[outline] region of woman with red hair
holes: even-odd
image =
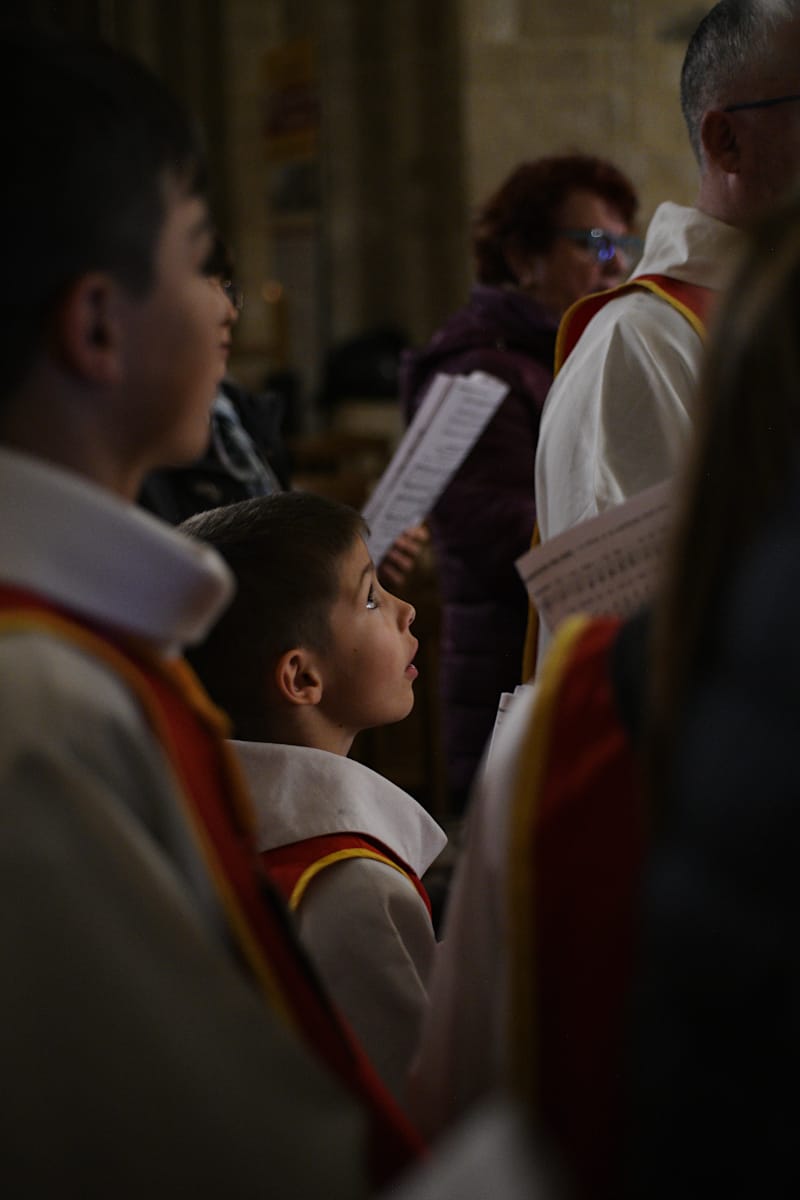
[[[508,394],[434,509],[430,520],[443,600],[441,686],[448,781],[452,809],[461,810],[493,724],[500,695],[519,684],[528,608],[526,593],[513,563],[529,546],[535,523],[534,466],[541,410],[552,380],[555,339],[560,317],[573,302],[590,293],[612,287],[626,278],[637,254],[638,240],[629,233],[639,203],[631,182],[615,166],[598,158],[574,154],[544,158],[520,164],[476,214],[472,242],[476,279],[467,304],[447,320],[424,350],[406,355],[401,386],[407,415],[411,419],[435,375],[482,371],[508,384]]]

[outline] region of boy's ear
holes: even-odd
[[[323,689],[322,677],[315,655],[305,648],[297,647],[283,653],[275,668],[275,682],[281,697],[289,703],[295,705],[318,705],[322,699]]]
[[[729,113],[712,109],[704,114],[701,125],[701,139],[706,159],[728,174],[738,174],[740,169],[740,145],[737,137],[735,124]]]
[[[100,384],[117,383],[121,376],[119,301],[119,286],[107,273],[95,272],[86,275],[74,282],[56,310],[53,327],[56,352],[69,370],[91,383]]]

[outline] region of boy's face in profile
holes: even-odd
[[[416,615],[413,607],[383,589],[378,582],[368,549],[362,538],[357,537],[351,549],[341,560],[339,595],[330,614],[330,648],[324,657],[325,671],[324,703],[329,718],[354,734],[363,729],[396,722],[407,716],[414,706],[413,683],[418,673],[413,663],[419,641],[411,634],[410,627]]]
[[[123,291],[120,297],[121,377],[124,405],[122,412],[134,448],[144,468],[190,462],[202,453],[208,441],[210,407],[225,370],[228,340],[228,305],[223,292],[204,273],[205,261],[212,245],[206,201],[181,191],[173,180],[165,186],[165,217],[154,251],[154,278],[149,292],[140,298]]]

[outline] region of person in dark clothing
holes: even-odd
[[[593,157],[567,154],[520,164],[480,211],[474,224],[473,245],[477,282],[465,307],[450,317],[424,350],[403,356],[401,393],[408,420],[414,415],[435,375],[483,371],[507,383],[510,391],[434,509],[430,521],[443,601],[441,684],[445,746],[451,802],[457,812],[463,805],[494,721],[500,695],[519,684],[528,607],[526,593],[513,563],[529,547],[535,523],[534,464],[541,410],[551,383],[556,332],[561,315],[578,297],[621,283],[631,265],[637,239],[628,236],[639,202],[630,181],[613,165]]]
[[[285,398],[276,391],[251,394],[226,377],[220,384],[210,412],[209,442],[203,455],[190,465],[161,468],[148,474],[138,496],[138,504],[173,525],[179,525],[196,514],[242,501],[290,489],[290,455],[282,434]],[[226,358],[230,350],[232,332],[243,303],[242,293],[235,281],[231,255],[218,233],[204,269],[210,280],[220,289],[224,310],[220,325],[221,346]],[[429,537],[425,526],[414,526],[402,532],[379,563],[380,580],[388,587],[403,587]]]
[[[146,479],[138,503],[174,526],[197,513],[257,496],[284,490],[288,487],[288,462],[280,431],[283,411],[283,399],[271,393],[252,394],[227,379],[221,384],[212,409],[209,447],[200,459],[186,467],[165,468],[150,474]]]
[[[656,806],[654,843],[644,886],[640,960],[632,1051],[630,1194],[650,1199],[732,1195],[795,1196],[800,1190],[800,1164],[796,1152],[800,1058],[800,939],[800,762],[798,755],[800,652],[796,599],[800,583],[800,205],[760,230],[719,318],[703,392],[705,420],[684,504],[665,595],[657,610],[653,664],[651,775]],[[800,26],[793,20],[795,54]]]

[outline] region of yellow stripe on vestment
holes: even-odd
[[[268,1002],[290,1027],[295,1026],[294,1018],[259,944],[252,934],[246,917],[219,861],[216,850],[187,796],[175,765],[177,761],[170,729],[152,695],[145,679],[127,657],[112,645],[80,625],[50,612],[0,612],[0,633],[50,633],[105,663],[124,680],[138,700],[157,740],[164,750],[171,774],[190,832],[194,834],[200,856],[205,862],[216,891],[248,963]],[[185,701],[191,705],[199,698],[203,716],[220,734],[226,768],[230,770],[230,780],[237,809],[243,813],[253,813],[240,773],[233,764],[233,754],[227,750],[224,736],[229,727],[228,719],[207,697],[188,665],[181,662],[170,664],[161,661],[141,639],[131,639],[159,674],[175,683]]]
[[[554,375],[558,375],[566,357],[565,346],[572,322],[573,315],[584,306],[591,306],[592,302],[602,298],[602,303],[597,311],[619,294],[623,294],[637,288],[646,289],[663,300],[683,315],[701,339],[705,341],[707,335],[705,326],[701,318],[689,307],[667,289],[652,279],[644,277],[635,277],[613,288],[599,292],[595,292],[580,298],[571,305],[562,316],[557,333],[554,357]],[[585,330],[581,330],[578,341]],[[594,318],[595,311],[587,324]]]
[[[689,307],[664,288],[651,279],[639,278],[630,281],[630,286],[635,286],[647,289],[662,299],[683,315],[703,342],[707,339],[707,329],[701,318]]]
[[[370,859],[387,864],[407,879],[411,886],[414,886],[406,872],[397,864],[387,857],[376,851],[360,847],[352,847],[328,854],[315,861],[300,876],[292,891],[289,901],[289,906],[292,911],[296,911],[310,883],[321,871],[337,862],[355,858]]]
[[[653,279],[637,277],[606,291],[593,293],[574,302],[565,312],[560,322],[557,334],[554,361],[554,375],[558,374],[563,364],[565,343],[573,314],[582,307],[601,297],[604,302],[614,298],[617,293],[629,292],[635,288],[642,288],[661,298],[683,316],[703,341],[708,337],[704,321],[690,308]],[[539,623],[538,613],[533,603],[529,601],[528,618],[522,660],[522,676],[523,682],[533,676],[537,663]],[[534,528],[530,549],[540,544],[541,539],[537,521]]]
[[[559,628],[546,657],[537,684],[537,694],[517,763],[512,788],[508,841],[508,983],[509,1005],[508,1050],[512,1086],[517,1095],[530,1102],[535,1098],[536,1061],[536,939],[535,886],[532,851],[542,789],[547,772],[554,715],[565,671],[577,642],[591,621],[586,615],[567,618]]]
[[[565,358],[565,345],[574,312],[599,295],[608,296],[613,296],[615,292],[627,286],[627,284],[623,284],[616,287],[600,293],[592,293],[573,302],[564,313],[560,320],[557,332],[554,356],[554,377],[558,375]]]

